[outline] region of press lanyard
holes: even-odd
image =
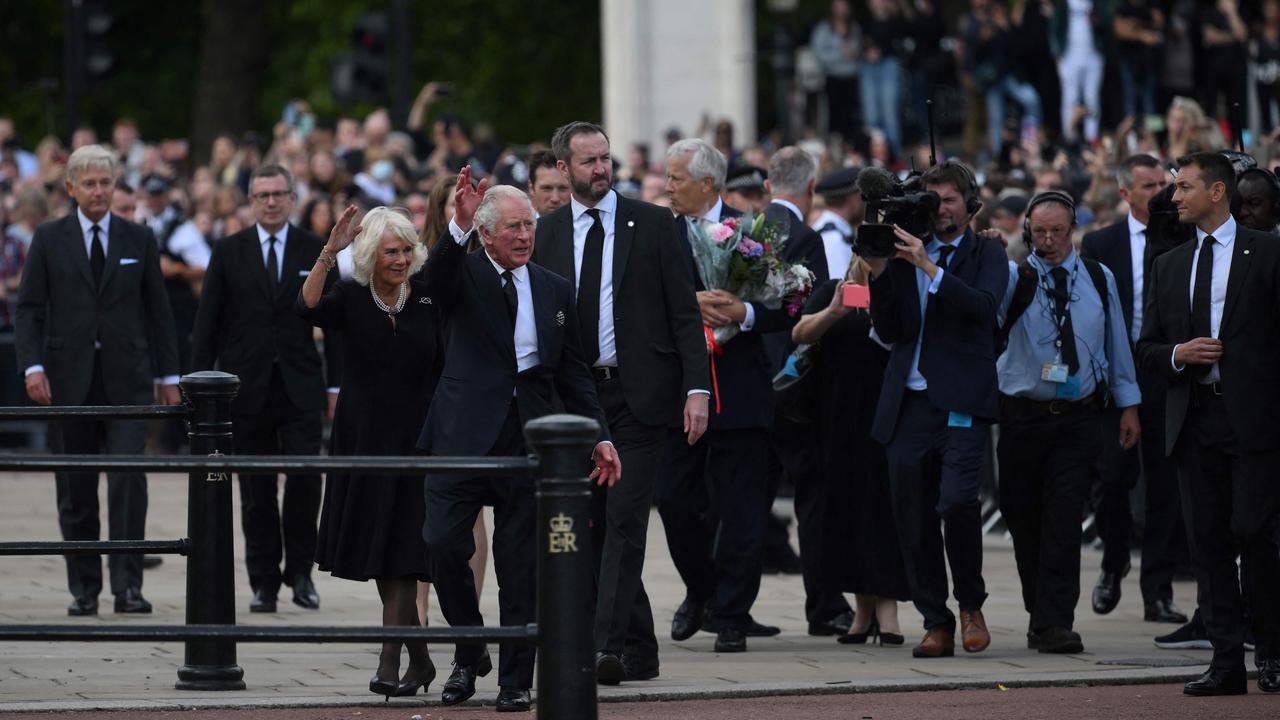
[[[1043,273],[1037,267],[1037,279],[1046,296],[1050,301],[1058,335],[1055,345],[1057,356],[1055,363],[1061,362],[1061,349],[1063,345],[1063,331],[1065,323],[1069,317],[1071,303],[1081,262],[1077,257],[1076,261],[1070,273],[1066,287],[1062,290],[1066,295],[1061,314],[1057,310],[1058,306],[1055,298],[1059,290],[1050,286],[1047,272]]]

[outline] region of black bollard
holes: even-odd
[[[597,720],[597,703],[592,620],[594,615],[593,562],[589,528],[592,483],[587,477],[600,426],[592,419],[570,415],[552,415],[530,422],[524,429],[528,445],[538,456],[540,463],[537,478],[537,601],[538,649],[536,706],[538,717],[560,720]]]
[[[228,473],[198,472],[189,474],[188,499],[188,533],[193,545],[187,559],[186,623],[235,625],[232,490]],[[189,433],[192,455],[205,456],[230,453],[232,448],[231,400],[237,395],[240,383],[237,376],[215,371],[202,371],[183,376],[180,383],[191,407]],[[178,671],[177,689],[196,690],[245,690],[242,668],[237,665],[236,642],[221,640],[190,640],[185,642],[184,664]]]

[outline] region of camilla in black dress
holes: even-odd
[[[821,343],[814,369],[818,380],[816,431],[818,435],[822,470],[828,478],[824,532],[828,546],[843,548],[845,555],[833,570],[842,591],[855,593],[857,604],[854,623],[848,635],[838,638],[843,643],[863,643],[879,634],[884,645],[902,643],[896,616],[896,601],[908,599],[908,587],[891,507],[887,465],[883,447],[871,439],[870,431],[889,353],[870,337],[871,321],[868,311],[843,307],[838,294],[839,281],[832,280],[815,288],[803,311],[804,316],[796,328],[796,340]]]
[[[339,331],[342,347],[342,383],[333,422],[331,449],[333,455],[412,455],[443,365],[441,318],[421,282],[410,279],[425,262],[426,252],[409,217],[386,207],[371,209],[357,228],[352,227],[357,210],[353,205],[342,214],[302,289],[297,306],[302,317],[322,328]],[[320,569],[342,578],[360,581],[375,579],[382,604],[383,626],[420,625],[416,603],[417,581],[428,579],[428,559],[423,534],[425,515],[424,485],[421,475],[383,476],[333,473],[328,476],[319,525],[316,560]],[[402,643],[384,643],[370,691],[388,696],[413,695],[436,676],[424,642],[406,642],[410,663],[403,679],[398,675]],[[340,281],[323,295],[323,278],[336,265],[335,255],[353,242],[353,279]]]
[[[395,317],[395,327],[373,300],[368,288],[348,279],[335,284],[314,309],[303,309],[303,316],[317,326],[340,331],[342,340],[343,378],[332,427],[331,446],[332,455],[412,455],[439,376],[442,358],[438,312],[419,281],[411,281],[405,306]],[[319,568],[341,578],[360,581],[376,578],[408,577],[428,581],[426,549],[422,534],[425,514],[421,476],[357,476],[335,473],[328,475],[319,524],[316,558]]]

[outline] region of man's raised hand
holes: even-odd
[[[478,186],[472,187],[472,171],[471,166],[467,165],[459,172],[455,192],[455,212],[454,221],[463,232],[469,232],[472,227],[475,214],[488,188],[488,179],[481,180]]]

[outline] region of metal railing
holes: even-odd
[[[532,456],[507,458],[278,456],[233,456],[230,404],[240,388],[238,377],[218,372],[196,372],[181,379],[187,406],[17,407],[0,409],[0,420],[29,420],[186,418],[189,425],[191,456],[58,455],[48,456],[0,456],[0,471],[47,472],[162,472],[188,474],[188,537],[174,540],[28,541],[0,543],[0,555],[67,555],[141,553],[181,554],[187,557],[185,625],[92,625],[0,624],[0,641],[185,642],[185,654],[175,687],[194,690],[238,690],[247,687],[236,656],[238,642],[333,642],[372,643],[415,640],[432,643],[533,641],[538,648],[536,709],[538,717],[595,720],[597,713],[591,620],[593,590],[588,527],[591,486],[582,469],[599,432],[595,420],[569,415],[548,416],[527,424],[524,431]],[[537,624],[520,627],[430,627],[237,626],[235,621],[231,472],[280,473],[353,472],[382,475],[533,475],[537,483]]]

